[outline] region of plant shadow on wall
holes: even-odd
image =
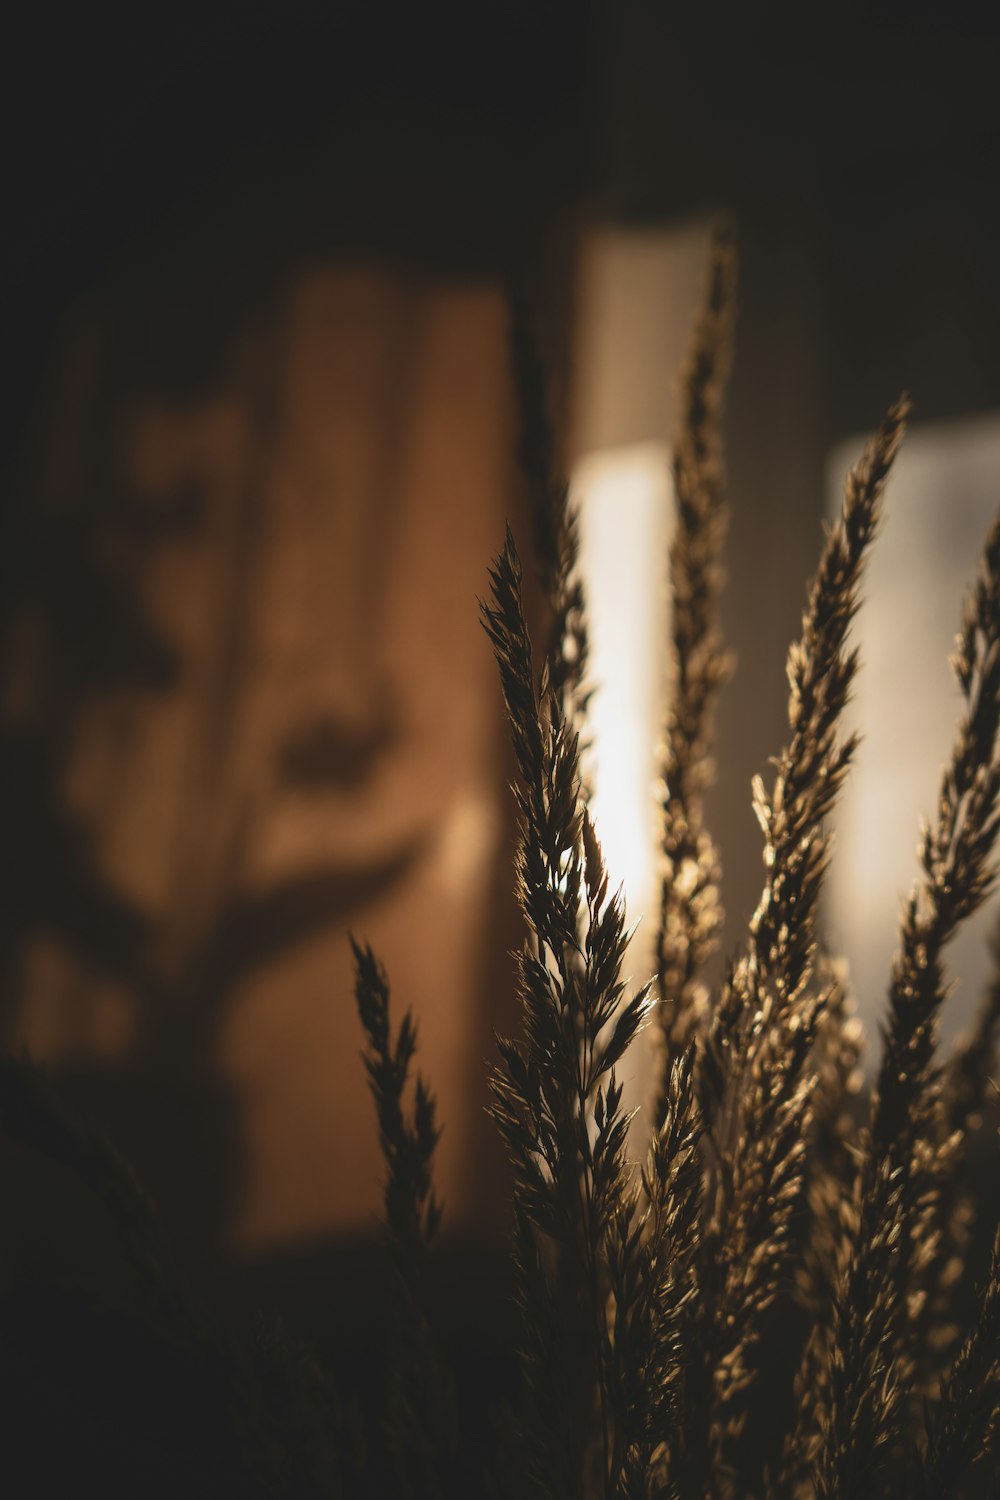
[[[218,1040],[246,978],[404,879],[431,838],[427,828],[407,828],[393,846],[362,855],[348,849],[266,881],[247,877],[262,803],[246,774],[247,704],[251,695],[266,498],[262,477],[281,399],[267,354],[276,316],[263,296],[250,335],[239,321],[247,295],[229,292],[226,318],[217,313],[224,296],[210,279],[197,316],[171,318],[127,305],[98,334],[83,330],[56,403],[63,451],[30,519],[17,595],[10,610],[39,669],[0,729],[3,822],[18,863],[10,866],[0,927],[0,1035],[11,1046],[38,991],[53,991],[73,1014],[59,1071],[59,1096],[124,1140],[156,1177],[166,1218],[186,1231],[192,1217],[207,1259],[225,1232],[243,1166],[235,1101],[216,1067]],[[390,690],[376,681],[366,721],[301,716],[262,755],[272,796],[358,797],[402,734]],[[177,456],[167,480],[153,485],[132,473],[119,436],[139,391],[151,409],[175,414]],[[233,466],[242,466],[229,488],[197,454],[198,421],[228,396],[249,435]],[[213,594],[197,632],[168,620],[150,582],[182,560],[180,597],[211,571]],[[127,1068],[92,1043],[89,1024],[103,990],[113,992],[130,1018]],[[106,830],[129,829],[139,823],[139,858],[108,858]],[[149,803],[174,799],[176,836],[162,838]],[[56,958],[57,972],[36,983],[31,965],[39,953]],[[148,744],[160,735],[174,764],[149,763]],[[145,817],[135,818],[136,784],[147,778]],[[87,783],[88,748],[100,746],[98,774]],[[193,726],[178,752],[177,712]],[[200,1169],[192,1178],[184,1164],[196,1153]],[[138,880],[143,865],[163,880]]]
[[[105,1239],[89,1248],[107,1268],[100,1308],[73,1294],[72,1251],[58,1285],[40,1281],[29,1257],[7,1268],[2,1367],[15,1433],[71,1432],[74,1461],[103,1474],[103,1493],[545,1497],[551,1500],[709,1496],[975,1496],[995,1493],[1000,1474],[1000,1246],[979,1266],[967,1152],[990,1102],[1000,1004],[1000,980],[985,998],[974,1033],[948,1057],[935,1046],[947,941],[991,893],[1000,813],[1000,518],[988,534],[952,658],[963,710],[922,841],[920,882],[903,909],[876,1086],[868,1107],[856,1096],[860,1040],[845,970],[818,937],[818,907],[830,851],[827,822],[856,747],[839,726],[859,662],[848,637],[908,404],[897,402],[847,478],[841,518],[827,536],[789,661],[789,738],[753,795],[764,844],[763,890],[744,942],[714,994],[704,977],[721,929],[718,858],[703,816],[714,702],[730,668],[717,622],[725,516],[720,430],[730,351],[735,259],[729,235],[716,232],[673,459],[678,520],[670,553],[674,679],[663,747],[663,875],[656,975],[635,991],[621,977],[628,937],[623,894],[614,891],[589,814],[583,750],[588,692],[585,601],[576,570],[576,526],[564,487],[554,482],[541,374],[524,327],[515,325],[515,354],[525,413],[522,458],[536,489],[536,548],[551,626],[540,660],[534,659],[521,605],[521,563],[511,534],[493,565],[483,620],[496,657],[515,751],[520,834],[515,877],[527,935],[517,964],[522,1034],[498,1039],[491,1107],[513,1167],[513,1228],[519,1377],[484,1453],[461,1431],[456,1387],[433,1326],[427,1283],[441,1213],[432,1179],[439,1130],[432,1087],[415,1069],[417,1035],[410,1014],[393,1024],[387,975],[368,946],[355,943],[356,993],[385,1166],[383,1230],[393,1272],[393,1333],[378,1410],[360,1412],[277,1327],[228,1331],[178,1284],[160,1249],[145,1200],[111,1150],[74,1132],[51,1107],[30,1068],[4,1063],[0,1107],[13,1168],[66,1176],[108,1205]],[[623,1106],[620,1070],[645,1024],[660,1040],[657,1095],[635,1121]],[[89,1399],[88,1360],[96,1338],[115,1372],[106,1406]],[[59,1454],[24,1440],[18,1455],[58,1479]]]

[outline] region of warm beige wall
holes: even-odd
[[[495,670],[476,614],[488,562],[518,506],[506,304],[495,284],[443,285],[350,266],[319,265],[296,274],[273,310],[248,330],[222,386],[190,403],[110,394],[114,451],[101,455],[135,505],[152,510],[184,485],[200,496],[204,520],[190,537],[158,545],[143,567],[142,603],[181,661],[178,686],[161,696],[117,696],[86,702],[73,723],[62,801],[93,838],[100,875],[152,922],[147,980],[131,989],[99,977],[50,934],[29,943],[20,1007],[10,1030],[39,1057],[75,1072],[173,1072],[181,1110],[189,1071],[213,1076],[229,1102],[237,1187],[225,1234],[243,1249],[370,1226],[378,1204],[380,1167],[351,988],[347,928],[370,940],[388,965],[399,1005],[412,1004],[420,1022],[421,1063],[438,1094],[443,1130],[438,1183],[453,1225],[502,1218],[485,1112],[484,1061],[509,988],[510,884],[506,750]],[[283,746],[310,736],[330,741],[326,785],[292,786],[280,774]],[[82,449],[62,463],[63,504],[86,504]],[[91,378],[68,401],[87,411],[106,399]]]

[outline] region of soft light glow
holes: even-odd
[[[589,454],[575,465],[571,493],[581,513],[581,565],[587,591],[591,652],[590,677],[595,689],[587,722],[591,741],[592,814],[613,884],[624,882],[630,925],[653,912],[656,873],[654,803],[655,749],[661,730],[661,683],[669,610],[664,582],[670,491],[667,449],[660,443],[644,443]],[[633,955],[633,969],[644,977],[653,924],[647,919],[641,928],[640,955]]]

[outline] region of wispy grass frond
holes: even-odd
[[[935,820],[925,828],[921,846],[922,877],[903,912],[900,944],[890,978],[888,1027],[855,1201],[852,1251],[838,1286],[832,1354],[831,1401],[816,1481],[821,1495],[865,1494],[902,1448],[906,1410],[904,1396],[917,1370],[917,1342],[927,1295],[926,1272],[937,1251],[940,1188],[955,1168],[959,1138],[941,1132],[941,1089],[935,1056],[937,1019],[945,994],[942,951],[961,923],[980,907],[993,884],[1000,787],[997,740],[1000,723],[1000,519],[988,535],[977,582],[967,602],[952,664],[966,701],[953,749],[943,774]]]
[[[826,996],[825,1012],[813,1060],[816,1076],[811,1105],[810,1167],[808,1180],[810,1241],[806,1261],[813,1260],[812,1291],[805,1294],[805,1303],[815,1311],[828,1302],[839,1249],[843,1242],[843,1227],[839,1213],[841,1203],[852,1187],[858,1167],[856,1148],[858,1100],[862,1083],[861,1062],[864,1037],[845,963],[822,952],[817,965],[816,983]]]
[[[994,884],[993,850],[996,838],[1000,771],[996,755],[1000,708],[1000,518],[986,540],[978,582],[968,598],[952,664],[967,705],[942,779],[935,820],[925,828],[921,848],[922,881],[905,908],[899,953],[894,964],[889,993],[889,1027],[879,1075],[877,1105],[873,1119],[874,1149],[888,1152],[914,1128],[913,1109],[925,1100],[930,1085],[937,1015],[944,996],[941,960],[944,948],[962,922],[980,907]]]
[[[630,1171],[625,1155],[628,1120],[615,1070],[646,1016],[649,996],[645,987],[627,999],[621,972],[627,941],[621,896],[611,895],[600,847],[581,797],[579,740],[545,664],[536,687],[521,599],[521,566],[510,533],[491,571],[492,602],[482,605],[483,622],[497,658],[519,773],[516,795],[520,827],[516,888],[529,933],[518,964],[523,1040],[499,1040],[501,1062],[492,1075],[493,1111],[509,1150],[514,1172],[516,1242],[521,1300],[526,1325],[525,1372],[533,1396],[522,1425],[525,1448],[533,1455],[534,1479],[544,1493],[570,1498],[586,1492],[591,1476],[600,1496],[616,1494],[618,1458],[612,1365],[614,1315],[607,1296],[616,1217],[630,1198]],[[567,1351],[576,1369],[566,1370]]]
[[[448,1492],[448,1467],[455,1447],[454,1402],[451,1377],[438,1355],[428,1313],[426,1277],[427,1255],[440,1225],[441,1211],[432,1186],[433,1159],[439,1136],[434,1098],[419,1072],[414,1079],[412,1107],[408,1098],[417,1042],[416,1026],[409,1010],[393,1034],[388,979],[370,947],[351,940],[355,964],[355,997],[366,1041],[363,1057],[376,1110],[380,1145],[385,1164],[383,1233],[395,1273],[398,1296],[383,1430],[400,1496],[420,1500],[438,1500]]]
[[[881,429],[847,477],[842,515],[828,538],[803,618],[802,635],[788,652],[789,722],[793,734],[779,756],[772,791],[769,795],[760,776],[754,782],[754,807],[765,837],[764,860],[767,874],[761,899],[751,921],[747,949],[729,975],[708,1035],[705,1069],[706,1101],[713,1115],[733,1070],[737,1042],[748,1057],[769,1025],[789,1009],[811,972],[817,903],[829,850],[823,825],[845,777],[857,743],[854,735],[839,743],[838,728],[857,666],[857,654],[846,649],[847,632],[858,605],[858,590],[866,554],[877,527],[886,482],[903,434],[909,404],[903,399],[890,409]]]
[[[786,1436],[778,1469],[783,1493],[795,1495],[811,1494],[809,1475],[818,1449],[820,1420],[828,1400],[831,1331],[829,1312],[840,1271],[847,1253],[846,1225],[842,1205],[851,1199],[857,1169],[855,1108],[861,1082],[862,1031],[844,965],[820,954],[815,982],[826,992],[826,1005],[813,1060],[816,1078],[812,1090],[809,1153],[805,1182],[806,1220],[801,1260],[796,1268],[795,1294],[808,1319],[808,1330],[794,1379],[792,1424]]]
[[[887,479],[902,437],[908,406],[897,402],[847,478],[841,518],[828,537],[805,610],[801,637],[791,648],[788,661],[790,739],[779,756],[770,794],[759,776],[754,783],[755,810],[764,833],[766,878],[761,899],[751,921],[746,950],[731,972],[709,1030],[705,1052],[704,1095],[720,1158],[711,1253],[720,1260],[718,1300],[712,1310],[716,1441],[723,1444],[738,1431],[738,1420],[727,1409],[754,1376],[752,1352],[759,1333],[759,1319],[785,1278],[793,1238],[794,1212],[802,1187],[815,1072],[813,1050],[830,996],[812,987],[817,905],[829,854],[825,820],[844,781],[855,747],[854,737],[839,739],[839,725],[857,666],[857,652],[847,650],[847,634],[858,605],[858,589],[867,550],[877,528]]]
[[[694,1087],[694,1048],[672,1065],[666,1088],[664,1119],[652,1142],[642,1176],[642,1197],[634,1191],[615,1217],[610,1272],[615,1314],[613,1359],[615,1408],[617,1412],[615,1469],[626,1497],[674,1494],[684,1446],[681,1428],[684,1385],[688,1363],[687,1334],[689,1305],[698,1292],[693,1268],[698,1246],[702,1201],[701,1124]]]
[[[722,551],[727,525],[721,425],[731,359],[736,260],[730,231],[720,223],[713,231],[705,296],[696,321],[693,345],[681,387],[681,412],[673,450],[675,521],[669,556],[673,675],[660,769],[663,787],[662,822],[663,872],[657,942],[658,1019],[663,1051],[656,1125],[663,1122],[670,1069],[703,1019],[707,1002],[702,973],[714,950],[722,922],[719,857],[704,823],[702,799],[712,773],[712,720],[716,697],[730,670],[719,621],[719,599],[723,581]]]
[[[691,1345],[692,1322],[688,1311],[699,1294],[697,1272],[703,1192],[703,1174],[698,1151],[704,1131],[694,1085],[695,1054],[693,1047],[673,1066],[666,1092],[667,1111],[653,1142],[643,1182],[651,1213],[650,1255],[656,1269],[662,1268],[652,1326],[652,1341],[660,1373],[661,1395],[653,1433],[657,1440],[652,1450],[653,1493],[658,1496],[680,1496],[690,1436],[684,1425],[696,1352]]]

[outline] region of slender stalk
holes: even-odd
[[[536,1398],[522,1417],[522,1439],[530,1456],[530,1474],[543,1493],[575,1499],[586,1490],[591,1462],[587,1432],[595,1410],[600,1422],[600,1494],[615,1493],[607,1353],[613,1339],[606,1287],[612,1217],[627,1190],[629,1171],[624,1150],[630,1117],[623,1110],[615,1069],[646,1016],[649,994],[645,987],[626,1000],[621,971],[627,940],[621,895],[611,896],[600,846],[582,800],[579,740],[568,719],[564,696],[554,688],[544,665],[537,686],[521,600],[521,566],[510,534],[491,571],[492,603],[482,605],[483,621],[497,659],[520,776],[515,790],[520,824],[516,885],[529,936],[518,961],[523,1040],[498,1040],[501,1061],[492,1076],[493,1113],[508,1147],[514,1174],[520,1302],[532,1337],[525,1340],[525,1373]],[[553,1345],[545,1332],[558,1323],[558,1308],[569,1324]],[[585,1379],[566,1352],[585,1351]]]
[[[980,907],[994,883],[1000,785],[1000,517],[987,537],[977,583],[968,598],[953,663],[966,706],[942,777],[935,820],[925,828],[921,849],[922,878],[904,909],[899,949],[893,964],[889,993],[889,1023],[853,1209],[852,1249],[838,1286],[835,1307],[830,1406],[815,1477],[820,1496],[874,1494],[903,1444],[907,1391],[918,1359],[912,1305],[943,1182],[954,1167],[956,1138],[942,1140],[938,1127],[941,1094],[935,1059],[937,1018],[945,993],[943,950],[960,925]]]
[[[421,1075],[416,1075],[412,1112],[405,1103],[417,1044],[416,1027],[408,1011],[394,1035],[391,1023],[388,978],[371,949],[352,941],[356,976],[355,997],[366,1040],[364,1060],[376,1109],[380,1144],[386,1167],[384,1190],[384,1236],[394,1268],[398,1293],[384,1427],[384,1434],[400,1496],[421,1500],[444,1500],[455,1446],[455,1413],[451,1378],[438,1355],[429,1317],[426,1282],[427,1255],[440,1225],[441,1211],[432,1186],[433,1157],[439,1137],[434,1099]]]
[[[724,577],[721,556],[727,525],[721,428],[726,387],[730,368],[736,263],[733,241],[725,225],[714,228],[704,299],[697,318],[692,349],[681,387],[681,414],[673,449],[675,524],[668,558],[672,615],[673,678],[661,760],[663,870],[656,952],[662,1065],[654,1124],[663,1124],[670,1068],[704,1020],[707,1000],[701,974],[715,948],[722,923],[719,857],[704,823],[703,794],[712,777],[712,724],[716,697],[730,670],[719,621],[719,600]]]
[[[718,1462],[740,1430],[738,1398],[754,1378],[760,1319],[783,1281],[794,1242],[794,1213],[801,1194],[816,1074],[812,1051],[829,1003],[829,993],[813,988],[816,913],[830,848],[824,824],[846,776],[857,740],[839,738],[840,723],[857,667],[857,652],[847,650],[848,630],[858,606],[858,590],[866,555],[878,526],[885,486],[902,437],[908,407],[904,399],[896,404],[848,477],[840,520],[828,536],[806,606],[801,637],[790,649],[788,664],[790,739],[778,758],[772,792],[757,778],[754,785],[755,809],[765,837],[766,877],[762,897],[751,921],[746,950],[732,970],[707,1035],[703,1061],[703,1099],[724,1169],[718,1173],[713,1219],[706,1240],[718,1289],[708,1338],[714,1385],[712,1436]]]

